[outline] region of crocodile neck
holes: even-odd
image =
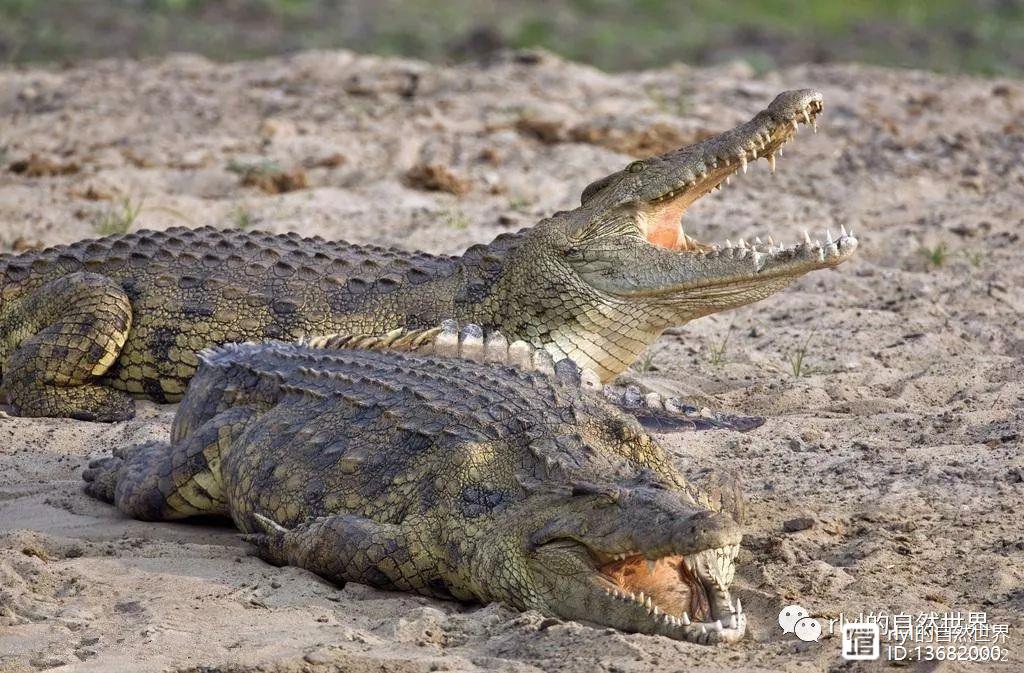
[[[458,274],[462,277],[453,312],[458,320],[487,326],[546,349],[558,360],[567,357],[597,372],[605,381],[624,371],[672,321],[674,316],[661,314],[656,307],[637,301],[626,303],[588,286],[546,248],[540,251],[534,240],[520,232],[500,236],[490,243],[470,247],[458,260]]]

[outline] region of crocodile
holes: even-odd
[[[170,403],[180,399],[199,362],[198,351],[220,343],[295,338],[324,333],[382,334],[397,328],[430,328],[447,319],[476,324],[548,350],[556,360],[570,358],[607,381],[623,371],[668,327],[772,295],[806,272],[835,266],[853,255],[858,240],[844,229],[838,237],[778,246],[772,238],[719,246],[700,242],[682,230],[680,219],[688,206],[760,157],[770,163],[801,124],[815,124],[822,107],[821,93],[807,89],[782,93],[750,121],[693,145],[635,162],[585,188],[578,208],[553,214],[532,227],[471,247],[458,257],[255,231],[174,228],[163,231],[141,231],[0,257],[0,394],[16,414],[114,421],[132,417],[135,397]]]
[[[459,601],[497,602],[559,618],[700,643],[734,642],[743,636],[747,621],[741,603],[729,593],[741,540],[742,499],[735,481],[703,492],[686,481],[653,438],[636,421],[587,388],[575,363],[566,358],[549,367],[519,368],[509,347],[495,360],[492,339],[485,361],[401,352],[331,348],[331,344],[270,342],[222,345],[199,353],[200,364],[173,421],[170,439],[133,446],[92,462],[83,473],[87,493],[140,520],[167,521],[202,515],[229,516],[258,555],[272,564],[299,566],[340,584],[350,581]]]

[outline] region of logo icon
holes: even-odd
[[[797,622],[794,626],[794,632],[799,639],[804,642],[818,641],[822,632],[822,628],[820,622],[816,619],[809,617],[804,617]]]
[[[778,622],[784,633],[793,633],[803,642],[819,641],[822,631],[821,625],[817,620],[810,617],[807,609],[796,604],[784,607],[779,613]]]
[[[794,633],[794,628],[797,622],[804,618],[810,616],[806,608],[796,604],[785,606],[780,612],[778,618],[778,622],[784,633]]]
[[[880,628],[878,622],[849,622],[842,625],[842,656],[844,660],[861,661],[877,660],[880,655]]]

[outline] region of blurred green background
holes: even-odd
[[[945,71],[1020,75],[1024,69],[1024,0],[981,0],[974,2],[947,0],[860,0],[801,2],[789,0],[637,0],[633,2],[597,0],[0,0],[0,59],[7,63],[48,61],[65,62],[94,57],[159,55],[171,51],[194,51],[220,60],[256,57],[310,48],[343,47],[365,52],[418,57],[443,63],[484,57],[503,47],[544,47],[572,59],[615,70],[649,67],[677,61],[704,64],[743,59],[759,70],[797,62],[853,61]]]

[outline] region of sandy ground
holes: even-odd
[[[740,560],[738,592],[751,615],[750,635],[738,646],[712,648],[558,622],[496,606],[466,606],[350,585],[341,590],[301,570],[273,568],[251,557],[232,530],[212,525],[135,523],[80,492],[82,464],[120,445],[166,435],[174,409],[143,403],[137,420],[113,425],[46,419],[0,419],[0,671],[299,671],[558,670],[562,671],[867,670],[840,660],[838,636],[804,644],[775,624],[781,606],[798,602],[820,618],[871,612],[985,611],[990,622],[1009,624],[1010,664],[920,664],[910,670],[1021,670],[1024,599],[1024,410],[1024,240],[1024,84],[857,67],[804,67],[757,75],[743,68],[671,69],[613,76],[544,55],[512,56],[488,68],[446,68],[332,52],[222,66],[188,55],[150,62],[101,62],[64,70],[0,70],[0,250],[64,243],[120,228],[196,225],[247,226],[451,253],[574,204],[584,185],[641,154],[745,121],[782,89],[814,85],[826,94],[821,131],[788,146],[773,179],[764,162],[687,214],[687,232],[709,241],[774,233],[776,240],[794,241],[802,229],[853,228],[862,242],[857,257],[837,270],[815,273],[763,303],[672,330],[655,344],[639,378],[716,407],[769,416],[764,427],[745,435],[711,431],[665,439],[679,466],[692,475],[714,466],[742,473],[752,513]]]

